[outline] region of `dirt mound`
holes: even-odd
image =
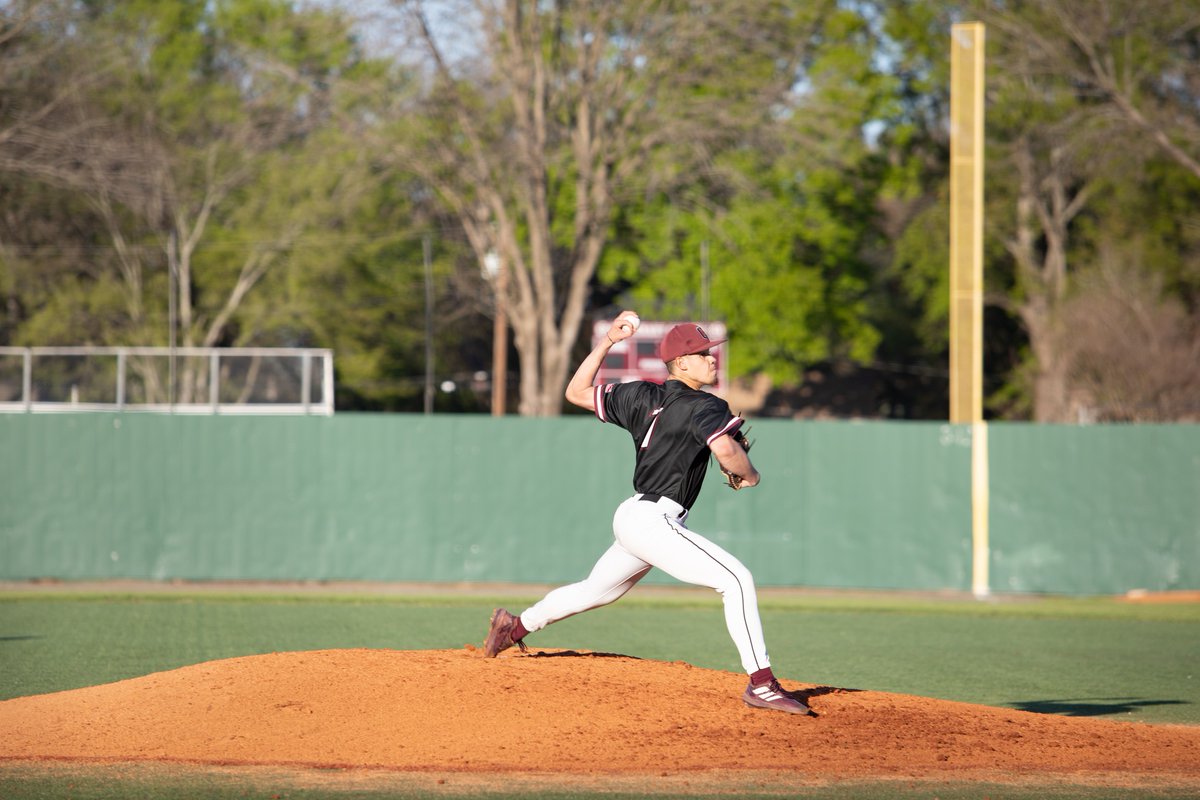
[[[341,650],[281,653],[216,661],[101,686],[0,702],[0,757],[8,759],[133,760],[182,761],[222,765],[284,765],[450,772],[524,771],[546,773],[671,775],[715,770],[784,771],[804,779],[992,775],[1173,775],[1187,783],[1200,778],[1200,728],[1067,718],[886,693],[784,683],[806,696],[819,717],[803,718],[748,708],[739,701],[746,679],[739,674],[601,653],[562,651],[508,652],[491,661],[470,647],[454,651]]]

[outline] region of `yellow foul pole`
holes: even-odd
[[[990,591],[989,578],[987,429],[982,414],[982,353],[984,118],[984,63],[985,29],[981,22],[953,24],[951,37],[950,224],[950,423],[972,425],[972,589],[976,596],[986,596]]]

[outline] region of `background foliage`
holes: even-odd
[[[634,306],[647,318],[712,317],[730,325],[729,364],[764,413],[944,418],[947,392],[948,42],[952,22],[976,18],[988,25],[987,310],[986,381],[989,416],[1044,421],[1200,419],[1200,5],[1194,0],[818,2],[761,0],[754,14],[675,3],[380,2],[13,0],[0,9],[0,344],[167,344],[172,324],[179,344],[323,346],[336,349],[339,408],[420,410],[424,388],[427,313],[432,321],[438,410],[484,410],[497,294],[480,268],[489,249],[501,253],[512,280],[500,300],[515,334],[511,389],[523,414],[559,414],[562,383],[584,350],[591,319]]]

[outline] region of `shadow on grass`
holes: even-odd
[[[1018,701],[1007,704],[1012,708],[1037,713],[1079,717],[1091,717],[1130,713],[1147,707],[1171,705],[1188,705],[1189,701],[1177,700],[1153,700],[1138,698],[1077,698],[1072,699]]]

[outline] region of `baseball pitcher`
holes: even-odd
[[[634,494],[619,505],[613,519],[614,542],[599,559],[586,579],[554,590],[516,617],[503,608],[494,610],[483,652],[489,658],[516,644],[524,651],[524,637],[564,618],[617,601],[655,566],[682,582],[714,588],[723,598],[726,625],[750,680],[742,698],[748,706],[807,715],[810,709],[782,688],[772,672],[761,625],[753,576],[737,558],[685,525],[689,511],[699,495],[710,457],[715,457],[730,487],[736,490],[757,486],[761,476],[748,457],[749,442],[742,433],[743,419],[733,414],[724,400],[701,389],[717,382],[716,361],[710,351],[725,340],[712,341],[700,326],[691,323],[674,326],[659,343],[659,355],[668,367],[668,379],[662,384],[645,381],[594,386],[595,378],[611,346],[631,336],[639,323],[635,312],[623,311],[605,337],[581,363],[565,390],[567,401],[593,412],[601,422],[614,424],[628,431],[635,449]]]

